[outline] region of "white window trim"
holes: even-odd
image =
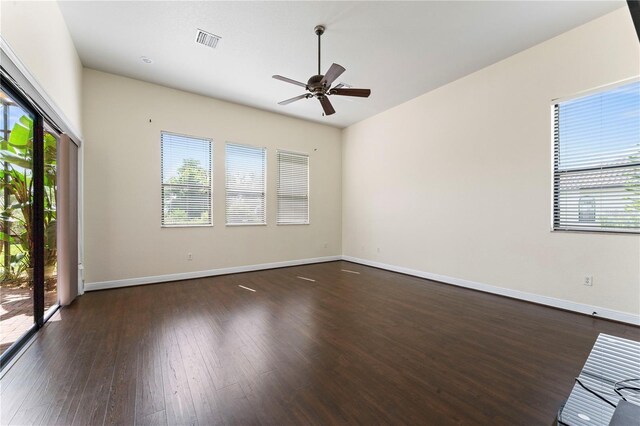
[[[224,162],[225,166],[224,173],[225,203],[225,227],[267,226],[268,222],[268,195],[267,190],[268,184],[267,180],[268,176],[268,151],[267,147],[238,143],[230,141],[226,141],[225,144]],[[264,166],[264,200],[265,206],[264,223],[227,223],[227,207],[226,203],[227,195],[227,169],[226,164],[227,158],[226,149],[228,145],[233,145],[246,147],[256,149],[260,149],[264,150],[264,155],[265,159]]]
[[[276,226],[306,226],[311,224],[311,190],[310,192],[311,184],[311,157],[309,153],[293,151],[294,150],[278,149],[276,151],[276,163],[278,163],[278,167],[279,169],[278,157],[278,153],[281,152],[290,154],[301,155],[307,156],[308,167],[307,186],[307,197],[308,213],[307,222],[303,223],[278,223],[277,219],[278,211],[276,211]],[[278,168],[278,174],[276,179],[279,179],[279,174],[280,172]],[[276,198],[278,196],[276,187]],[[277,188],[277,182],[276,185]]]
[[[560,97],[551,99],[550,104],[551,109],[553,118],[553,108],[555,104],[562,103],[576,99],[588,96],[602,92],[612,90],[625,85],[640,81],[640,76],[637,76],[629,78],[620,80],[610,83],[598,86],[578,92],[573,94],[567,95]],[[552,137],[553,135],[553,128],[552,130]]]
[[[549,103],[549,124],[550,134],[549,138],[550,156],[550,165],[549,186],[550,190],[549,203],[550,203],[549,228],[549,233],[565,233],[576,234],[599,235],[611,235],[633,237],[637,238],[639,234],[636,232],[605,230],[558,229],[555,228],[554,204],[555,200],[555,190],[554,186],[555,172],[555,131],[554,127],[555,115],[555,105],[575,99],[614,89],[631,83],[640,82],[640,76],[636,76],[629,78],[620,80],[581,91],[573,94],[551,99]]]
[[[181,228],[209,228],[214,227],[214,217],[213,202],[214,194],[213,190],[214,164],[214,155],[215,143],[211,138],[192,135],[162,130],[160,132],[160,178],[161,182],[160,189],[160,227],[164,229]],[[162,188],[164,184],[162,181],[162,157],[163,153],[162,146],[162,134],[165,134],[197,139],[205,140],[210,143],[211,159],[210,157],[211,164],[209,188],[210,188],[210,224],[179,224],[171,225],[163,224],[162,215]]]

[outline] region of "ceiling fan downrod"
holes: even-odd
[[[318,37],[318,75],[322,74],[321,73],[321,37],[325,30],[325,27],[321,25],[317,25],[314,29],[316,34]]]

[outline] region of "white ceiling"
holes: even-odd
[[[624,0],[617,1],[445,2],[275,2],[90,1],[86,2],[62,1],[60,6],[83,65],[87,67],[335,126],[344,127],[388,109],[625,5]],[[274,73],[304,82],[317,71],[317,39],[313,31],[316,24],[324,24],[327,29],[322,39],[322,68],[323,74],[332,62],[340,63],[347,70],[337,81],[373,90],[369,99],[332,96],[331,100],[337,113],[326,118],[321,115],[322,110],[316,99],[303,100],[281,107],[277,102],[304,93],[303,88],[272,79]],[[197,27],[223,37],[215,50],[194,43]],[[140,56],[152,58],[153,64],[142,63]]]

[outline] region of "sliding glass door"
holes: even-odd
[[[33,174],[33,126],[35,119],[35,113],[18,104],[16,100],[2,88],[0,93],[2,120],[2,139],[0,143],[0,160],[2,166],[0,180],[2,195],[2,204],[0,214],[2,222],[1,238],[2,262],[0,269],[2,276],[0,284],[0,350],[3,354],[9,347],[34,327],[34,241],[33,237],[34,227],[33,202],[34,197]]]
[[[0,93],[1,108],[0,113],[0,189],[2,200],[0,208],[0,367],[4,365],[26,340],[45,322],[45,310],[52,311],[58,307],[57,286],[58,190],[57,177],[58,173],[57,156],[60,135],[53,127],[46,124],[41,114],[30,107],[28,101],[20,95],[10,83],[3,78]]]

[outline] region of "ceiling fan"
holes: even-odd
[[[318,74],[311,77],[306,84],[289,78],[278,75],[272,75],[273,78],[303,87],[309,92],[283,101],[279,102],[280,105],[286,105],[299,100],[316,97],[319,101],[324,111],[324,115],[333,115],[335,111],[327,96],[333,95],[363,97],[369,97],[371,89],[347,88],[343,88],[344,84],[338,84],[332,88],[331,85],[346,69],[340,65],[335,63],[332,64],[325,75],[321,74],[320,54],[321,42],[321,37],[325,30],[325,26],[319,25],[315,27],[315,33],[318,37]]]

